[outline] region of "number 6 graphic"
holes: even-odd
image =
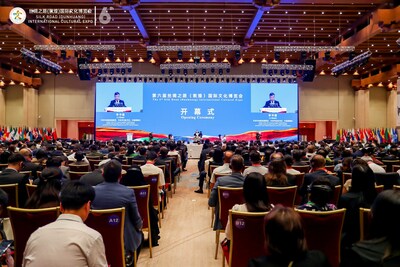
[[[108,12],[108,8],[110,10],[114,10],[114,8],[112,7],[106,8],[108,7],[103,7],[101,13],[99,15],[99,20],[101,24],[109,24],[111,20],[111,16]]]

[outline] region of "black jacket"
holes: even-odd
[[[27,195],[26,184],[30,182],[29,181],[28,177],[23,175],[23,174],[18,173],[16,170],[7,168],[0,173],[0,185],[2,185],[13,184],[18,183],[18,193],[19,207],[24,207],[27,199]]]

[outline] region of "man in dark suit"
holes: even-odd
[[[109,106],[107,107],[126,107],[124,101],[120,99],[120,94],[119,92],[115,92],[114,96],[114,100],[111,101]]]
[[[90,172],[82,176],[81,175],[80,181],[88,184],[92,186],[95,186],[103,182],[104,182],[103,172],[104,166],[106,162],[102,164],[100,166],[100,163],[97,169],[96,169],[92,172]]]
[[[305,203],[307,200],[307,194],[309,185],[311,185],[317,178],[322,177],[327,178],[333,186],[340,185],[340,179],[337,177],[333,175],[329,174],[325,168],[326,161],[324,157],[322,155],[316,154],[310,161],[311,168],[311,172],[305,175],[304,181],[302,186],[300,190],[300,194],[302,197],[302,203]]]
[[[269,100],[267,101],[266,102],[263,108],[281,108],[279,101],[276,101],[275,99],[275,95],[272,91],[269,95]]]
[[[23,148],[25,149],[22,149],[18,152],[25,158],[25,162],[24,160],[21,171],[31,171],[32,173],[33,178],[36,179],[37,177],[37,171],[42,171],[43,168],[41,164],[32,163],[31,161],[32,159],[32,153],[29,149]]]
[[[210,197],[208,203],[210,207],[215,207],[215,211],[214,230],[222,229],[222,226],[219,220],[219,215],[218,192],[218,186],[227,187],[238,188],[242,187],[244,182],[245,178],[242,174],[244,167],[244,158],[240,155],[233,155],[230,162],[230,167],[232,171],[231,175],[220,177],[216,182],[211,192]]]
[[[198,162],[198,166],[199,172],[205,171],[204,170],[204,166],[206,158],[207,160],[207,155],[208,155],[212,148],[211,144],[210,143],[206,141],[203,146],[202,152],[201,153],[200,158]]]
[[[138,206],[136,200],[133,190],[126,187],[118,182],[121,177],[122,167],[120,163],[114,159],[104,165],[103,175],[105,182],[98,184],[95,188],[96,195],[92,205],[92,209],[108,209],[124,207],[126,212],[125,219],[124,238],[125,250],[133,255],[136,250],[139,255],[141,244],[143,239],[142,228],[142,220],[138,210]]]
[[[13,153],[8,159],[8,164],[7,168],[3,170],[0,174],[0,185],[14,184],[18,183],[18,199],[20,207],[24,207],[27,199],[27,193],[25,185],[30,182],[29,181],[28,177],[18,172],[21,170],[23,163],[25,159],[22,155],[18,153]]]

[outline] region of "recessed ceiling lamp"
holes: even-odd
[[[374,87],[373,86],[373,84],[371,82],[369,85],[368,83],[368,88]]]
[[[165,63],[171,63],[171,60],[168,56],[167,59],[166,58]]]
[[[133,62],[132,58],[130,57],[129,56],[126,62],[130,62],[129,63]]]
[[[114,61],[119,63],[123,61],[118,57],[116,57],[118,58]]]
[[[190,59],[188,61],[189,63],[193,63],[194,61],[194,60],[191,56]]]
[[[359,75],[358,71],[357,70],[352,74],[356,76]]]
[[[107,56],[104,61],[106,63],[110,62],[110,60]]]
[[[229,63],[228,59],[227,58],[223,58],[225,59],[221,62],[225,63]]]
[[[390,82],[387,87],[390,89],[392,89],[394,86],[392,82]]]
[[[149,61],[150,63],[155,64],[156,62],[153,56]]]
[[[5,84],[3,80],[1,80],[0,83],[0,87],[6,86],[5,85]]]
[[[51,72],[50,71],[46,71],[45,74],[51,74]]]
[[[25,83],[24,82],[20,82],[20,84],[18,85],[25,86]]]
[[[346,72],[341,75],[348,75],[348,73]]]
[[[200,60],[200,63],[206,63],[206,61],[203,56]]]
[[[74,71],[72,69],[68,69],[70,70],[66,73],[70,74],[74,74]]]
[[[99,61],[96,56],[93,61],[95,63],[99,62]]]
[[[240,65],[244,63],[245,61],[244,62],[243,58],[240,58],[238,62],[239,65],[240,63]]]
[[[182,63],[183,61],[183,59],[177,59],[178,64],[179,63]]]
[[[143,63],[144,61],[144,60],[141,56],[138,61],[139,63]]]
[[[279,62],[275,59],[271,62],[273,63],[277,63]]]
[[[250,61],[250,63],[256,63],[256,61],[253,57]]]
[[[268,63],[266,59],[267,58],[263,58],[261,61],[261,63],[265,64]]]
[[[34,73],[35,74],[40,74],[40,72],[37,68]]]
[[[216,58],[217,57],[214,57],[211,62],[213,63],[217,63],[218,62]]]
[[[15,83],[12,79],[9,84],[10,85],[15,85]]]
[[[380,83],[376,86],[380,87],[384,87],[383,83],[382,82],[378,82]]]
[[[320,74],[318,75],[325,75],[327,74],[323,71],[325,70],[321,70]]]
[[[288,59],[289,58],[286,58],[283,63],[285,64],[289,64],[290,63]]]

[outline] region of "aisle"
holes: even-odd
[[[214,259],[215,245],[215,232],[210,228],[211,218],[211,211],[207,209],[207,194],[197,194],[193,192],[198,187],[198,182],[197,159],[195,160],[189,160],[187,167],[188,171],[184,172],[176,192],[173,196],[165,213],[165,217],[162,221],[161,236],[158,247],[153,248],[153,258],[149,259],[149,248],[143,249],[139,258],[138,263],[138,267],[151,266],[158,266],[162,267],[177,266],[208,266],[210,267],[222,265],[221,252],[216,260]]]

